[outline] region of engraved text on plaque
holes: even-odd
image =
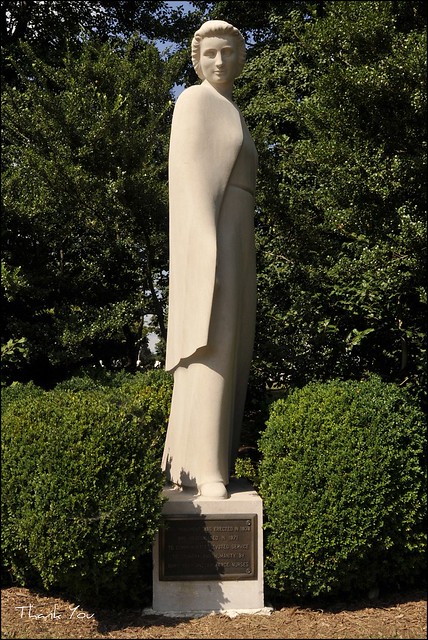
[[[160,568],[159,580],[234,580],[257,579],[257,514],[239,514],[239,517],[234,515],[225,515],[221,518],[214,516],[164,516],[159,538]]]

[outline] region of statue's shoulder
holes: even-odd
[[[185,108],[189,108],[189,106],[194,105],[194,106],[203,105],[210,97],[209,93],[203,85],[192,85],[181,92],[177,99],[175,107],[176,109]]]

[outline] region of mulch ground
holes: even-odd
[[[384,595],[374,600],[362,600],[350,603],[337,603],[324,607],[299,606],[290,604],[282,607],[274,607],[268,615],[239,615],[232,617],[221,614],[215,614],[191,618],[170,618],[162,616],[146,615],[140,610],[122,610],[88,609],[64,598],[49,596],[34,590],[16,587],[2,589],[2,638],[9,639],[116,638],[121,639],[156,638],[245,639],[340,639],[379,638],[427,639],[427,603],[425,590],[413,590],[409,592]]]

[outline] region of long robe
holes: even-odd
[[[254,233],[253,225],[255,176],[257,165],[257,154],[238,108],[205,82],[182,92],[174,110],[170,144],[169,171],[170,207],[170,277],[166,369],[174,372],[174,387],[172,405],[163,460],[168,479],[183,486],[198,487],[207,482],[228,482],[230,466],[238,443],[254,337],[256,295]],[[229,180],[235,174],[236,181],[232,187]]]

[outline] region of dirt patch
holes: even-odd
[[[48,596],[37,591],[18,587],[2,589],[2,638],[12,639],[113,638],[123,639],[150,638],[250,639],[345,639],[376,638],[427,639],[427,618],[426,591],[415,590],[401,594],[392,594],[373,600],[364,600],[351,603],[338,603],[322,608],[289,605],[274,608],[269,615],[240,615],[233,617],[220,614],[212,614],[198,618],[180,619],[161,616],[143,615],[141,610],[123,610],[117,611],[101,609],[90,610],[64,598]]]

